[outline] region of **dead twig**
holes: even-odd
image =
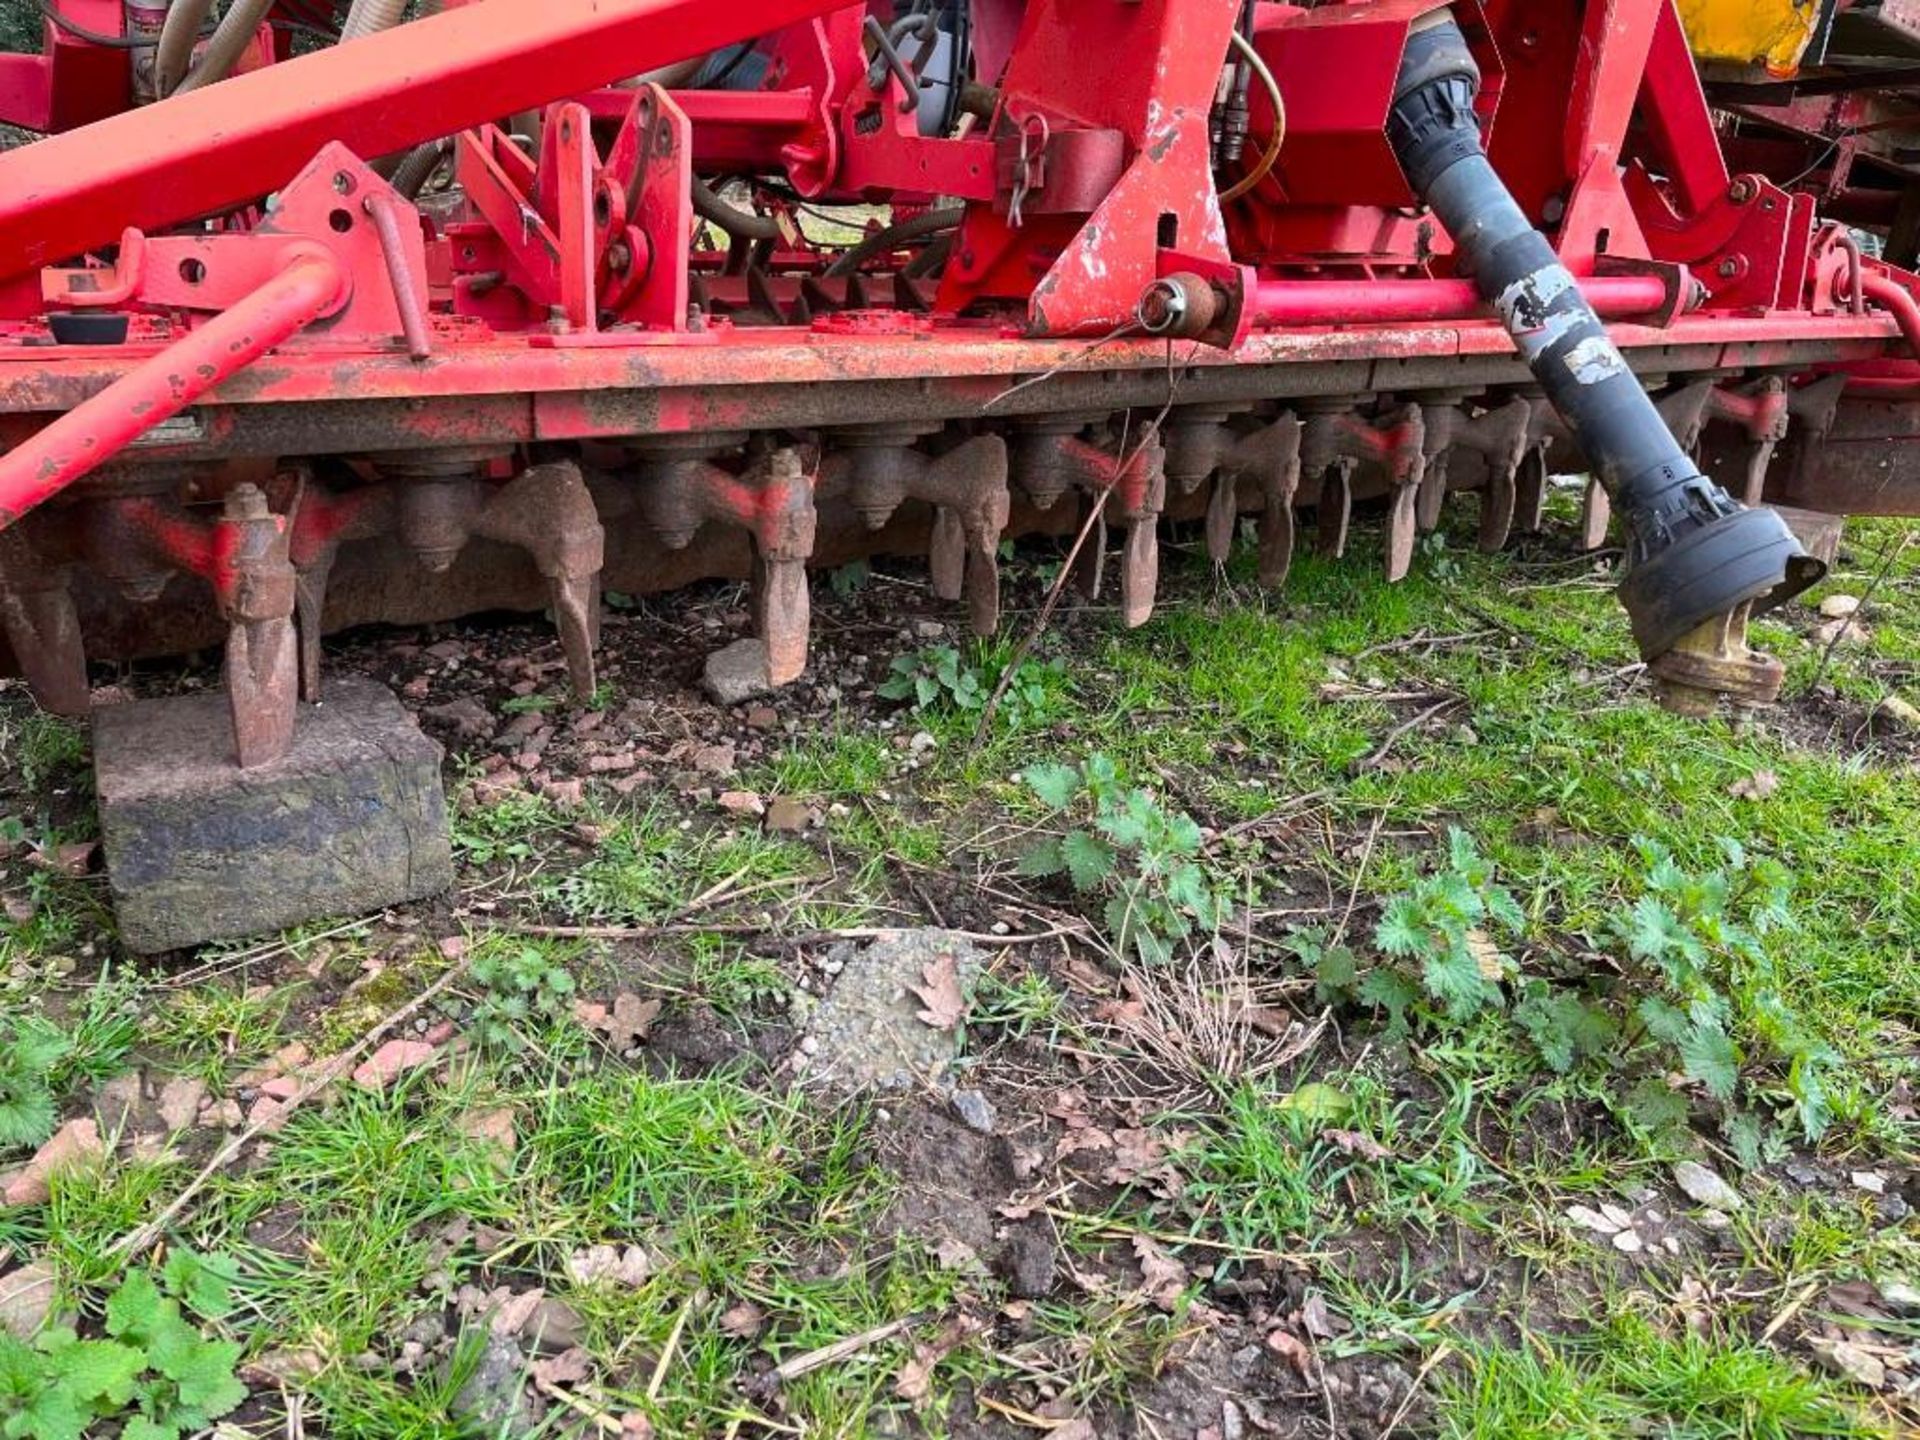
[[[1394,727],[1372,753],[1354,765],[1355,774],[1365,774],[1382,766],[1399,740],[1408,733],[1444,711],[1465,703],[1458,697],[1447,697]]]
[[[888,1322],[790,1359],[777,1366],[770,1374],[783,1385],[809,1373],[852,1357],[903,1332],[918,1322],[919,1316],[908,1316]]]
[[[321,1064],[286,1101],[248,1126],[220,1148],[197,1175],[154,1218],[122,1237],[106,1251],[110,1255],[136,1255],[151,1247],[207,1183],[270,1125],[277,1126],[304,1102],[350,1071],[356,1061],[379,1041],[411,1019],[467,972],[472,960],[471,954],[463,956],[421,993],[390,1014],[353,1045]]]

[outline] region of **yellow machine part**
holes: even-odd
[[[1693,53],[1702,61],[1741,65],[1763,64],[1770,71],[1783,74],[1793,73],[1814,37],[1822,10],[1819,0],[1678,0],[1678,7]]]

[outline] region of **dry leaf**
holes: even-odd
[[[662,1002],[657,999],[642,1001],[638,996],[628,992],[622,992],[615,997],[610,1011],[598,1006],[590,1007],[597,1012],[587,1023],[605,1034],[610,1045],[617,1051],[624,1052],[647,1039],[651,1025],[662,1009]]]
[[[591,1358],[584,1348],[574,1347],[550,1358],[534,1360],[530,1368],[535,1380],[549,1386],[573,1385],[585,1380],[591,1372],[592,1365]]]
[[[1372,1137],[1361,1132],[1347,1130],[1332,1129],[1321,1132],[1321,1138],[1347,1152],[1368,1160],[1379,1161],[1390,1157],[1390,1150]]]
[[[932,1374],[936,1367],[964,1341],[984,1327],[970,1316],[961,1315],[949,1320],[932,1340],[916,1345],[913,1355],[905,1362],[895,1381],[894,1394],[920,1408],[930,1396]]]
[[[718,1323],[721,1333],[732,1338],[747,1340],[755,1339],[764,1329],[766,1319],[764,1311],[753,1302],[743,1300],[730,1307],[720,1318]]]
[[[1335,1338],[1344,1326],[1339,1325],[1329,1311],[1324,1297],[1316,1291],[1308,1294],[1301,1307],[1301,1323],[1308,1335],[1316,1339],[1324,1340]]]
[[[1275,1329],[1266,1336],[1266,1345],[1291,1365],[1303,1379],[1311,1379],[1313,1368],[1313,1356],[1308,1346],[1285,1329]]]
[[[1730,793],[1734,798],[1758,801],[1768,798],[1778,790],[1780,783],[1778,776],[1770,770],[1760,769],[1749,776],[1735,782],[1730,788]]]
[[[965,1001],[961,992],[955,958],[944,953],[926,966],[923,972],[924,985],[913,987],[913,992],[925,1007],[918,1012],[918,1018],[929,1027],[940,1030],[949,1030],[958,1027],[965,1017]]]
[[[1503,980],[1507,973],[1507,962],[1495,941],[1483,931],[1476,929],[1469,929],[1464,937],[1468,951],[1473,956],[1482,979],[1494,982]]]
[[[1189,1276],[1185,1266],[1171,1256],[1155,1241],[1145,1235],[1136,1235],[1131,1242],[1142,1271],[1144,1295],[1159,1309],[1170,1312],[1175,1309],[1186,1287]]]

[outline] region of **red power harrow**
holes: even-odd
[[[1355,507],[1382,500],[1396,579],[1453,491],[1475,493],[1484,548],[1537,525],[1554,468],[1591,471],[1586,542],[1624,522],[1635,638],[1676,705],[1771,698],[1780,668],[1745,648],[1745,617],[1820,574],[1768,501],[1827,512],[1920,513],[1920,451],[1890,447],[1920,422],[1920,279],[1876,256],[1906,207],[1852,200],[1840,225],[1790,183],[1734,171],[1671,0],[872,0],[478,0],[396,26],[400,5],[356,0],[339,44],[312,0],[233,0],[216,24],[206,0],[46,0],[46,53],[0,59],[0,118],[58,133],[0,156],[0,607],[13,662],[48,709],[85,711],[88,661],[171,653],[224,637],[238,761],[253,766],[285,751],[301,694],[318,698],[322,634],[368,621],[427,622],[485,608],[553,609],[576,687],[592,690],[600,586],[647,593],[706,576],[751,576],[769,683],[791,680],[807,663],[808,570],[866,551],[926,552],[935,589],[987,633],[998,624],[1000,539],[1077,524],[1090,505],[1123,534],[1117,580],[1128,624],[1153,613],[1160,520],[1201,519],[1216,559],[1254,517],[1264,584],[1284,583],[1300,507],[1337,553]]]

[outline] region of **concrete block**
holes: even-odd
[[[322,706],[302,706],[290,754],[274,764],[244,771],[235,765],[225,696],[217,692],[105,707],[93,715],[96,780],[108,875],[123,941],[134,952],[150,953],[265,933],[321,918],[362,913],[435,894],[453,883],[450,841],[440,771],[441,747],[424,735],[387,689],[364,679],[332,680]]]

